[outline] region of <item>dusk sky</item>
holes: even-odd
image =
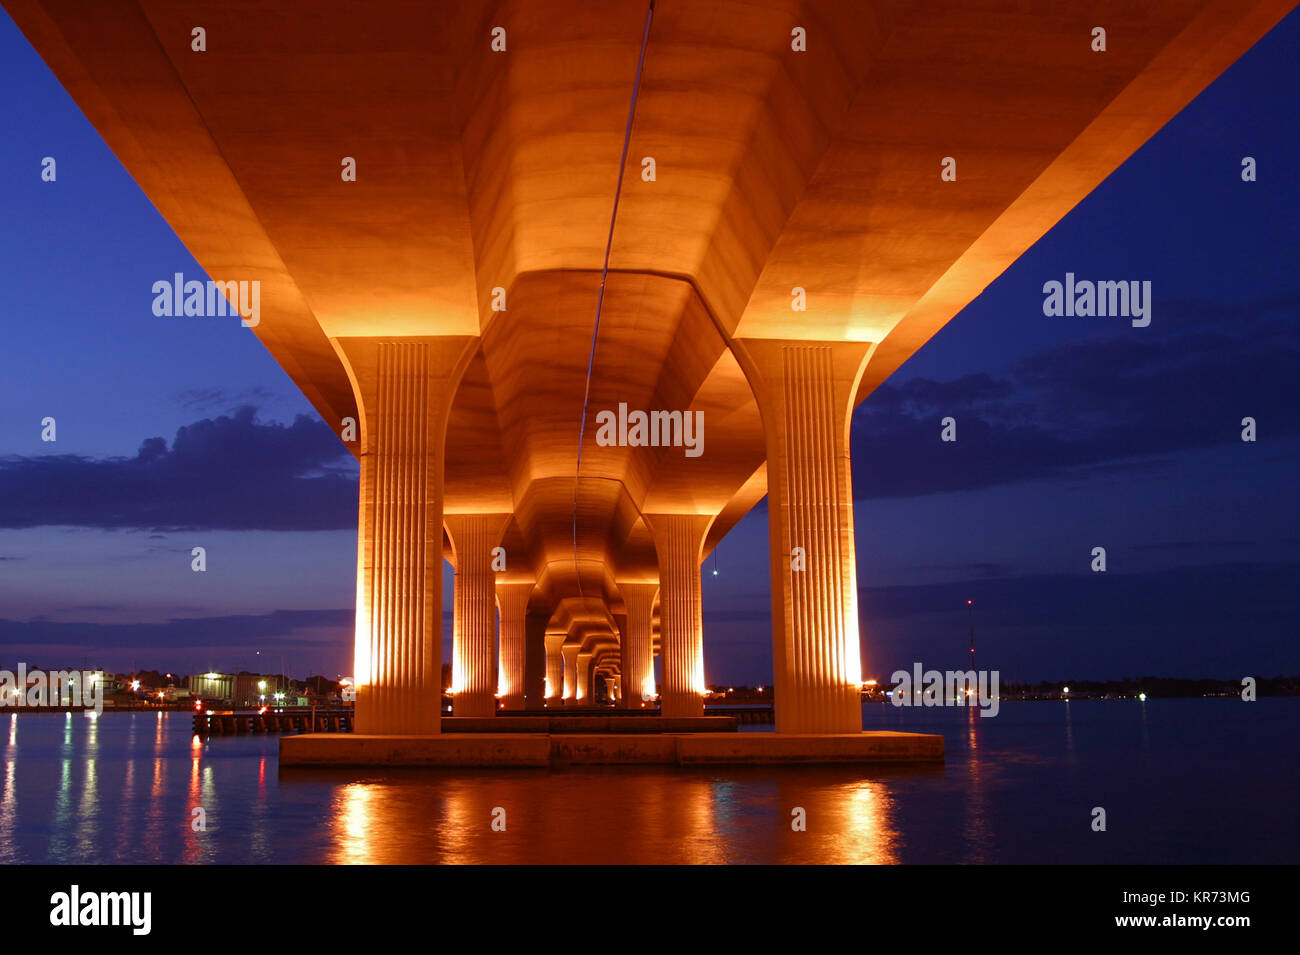
[[[1294,165],[1300,150],[1300,12],[1293,12],[1020,259],[856,410],[852,438],[864,674],[882,679],[916,662],[942,669],[966,663],[968,598],[974,600],[979,663],[1010,680],[1112,679],[1143,675],[1241,677],[1300,673],[1300,522],[1294,498],[1300,479],[1300,197]],[[0,666],[101,665],[108,669],[260,670],[346,675],[351,667],[357,507],[357,464],[252,333],[233,320],[154,317],[151,284],[179,272],[201,279],[200,268],[5,14],[0,11],[0,215],[0,281],[6,291],[0,425]],[[709,683],[770,684],[772,675],[766,510],[761,504],[730,533],[704,567],[704,654]],[[1126,319],[1045,317],[1043,285],[1073,272],[1078,279],[1151,281],[1151,325],[1135,329]],[[445,567],[444,660],[450,660],[450,571]],[[207,548],[207,572],[190,571],[191,547]],[[957,442],[939,441],[944,416],[957,419]],[[57,159],[57,182],[40,181],[44,156]],[[1095,546],[1106,547],[1107,572],[1089,570]],[[1241,159],[1257,160],[1258,181],[1242,182]],[[1258,441],[1240,440],[1245,416],[1257,419]],[[57,441],[41,441],[43,418],[56,419]]]

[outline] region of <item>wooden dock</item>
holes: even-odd
[[[258,710],[195,712],[193,719],[194,733],[205,738],[210,736],[279,733],[318,733],[327,732],[346,733],[352,731],[352,708],[312,709],[288,708],[263,712]]]
[[[283,708],[272,710],[200,711],[193,714],[193,732],[200,737],[278,733],[349,733],[353,731],[353,709],[349,707],[329,708]],[[656,711],[632,711],[609,708],[587,708],[576,711],[562,707],[528,714],[500,712],[496,719],[464,721],[451,717],[443,717],[443,732],[471,731],[484,732],[520,731],[512,723],[531,716],[540,719],[542,723],[560,721],[577,725],[548,728],[552,732],[597,732],[595,729],[580,729],[585,717],[600,719],[622,718],[634,723],[643,720],[660,720]],[[728,717],[743,725],[769,725],[775,722],[772,705],[706,706],[705,715],[716,719],[699,722],[715,722],[717,717]],[[671,732],[703,731],[706,726],[695,728],[673,727]],[[497,720],[502,722],[498,731],[491,724]],[[537,732],[549,731],[547,727],[538,727]],[[470,728],[469,722],[485,724]]]

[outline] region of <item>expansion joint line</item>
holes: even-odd
[[[582,600],[581,570],[578,552],[578,503],[581,469],[581,462],[595,353],[617,214],[627,159],[645,55],[654,9],[654,0],[650,0],[646,17],[627,122],[609,229],[602,267],[595,321],[591,340],[586,378],[577,452],[573,506],[573,552],[579,596]]]

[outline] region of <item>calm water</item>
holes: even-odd
[[[1298,698],[1244,702],[1232,699],[1003,704],[999,717],[983,720],[972,710],[864,707],[866,727],[941,732],[946,736],[947,765],[928,769],[734,769],[604,768],[557,771],[278,771],[276,736],[193,739],[188,714],[109,713],[100,718],[46,714],[0,716],[4,765],[0,786],[0,862],[115,863],[578,863],[733,862],[1294,863],[1297,855]],[[1090,831],[1093,806],[1107,809],[1108,832]],[[206,807],[207,832],[191,830],[191,808]],[[792,808],[806,810],[807,832],[791,832]],[[489,827],[495,806],[506,810],[506,832]]]

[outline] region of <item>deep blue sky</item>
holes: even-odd
[[[883,678],[915,661],[942,668],[964,662],[967,597],[975,600],[980,664],[1015,680],[1300,673],[1300,521],[1294,499],[1300,476],[1300,195],[1294,166],[1300,151],[1300,14],[1294,12],[1073,211],[856,411],[853,433],[859,582],[866,675]],[[200,269],[2,11],[0,18],[0,282],[6,291],[0,405],[0,665],[101,664],[111,669],[278,669],[282,653],[295,676],[350,669],[355,550],[356,465],[252,334],[234,322],[170,321],[152,316],[150,285],[178,270],[196,278]],[[766,511],[761,505],[736,528],[705,567],[705,659],[709,682],[765,684],[771,681]],[[1072,271],[1080,278],[1152,281],[1152,325],[1140,330],[1119,319],[1044,317],[1042,284]],[[192,546],[207,547],[208,573],[189,571]],[[957,418],[957,444],[939,442],[939,420]],[[1089,571],[1091,548],[1107,547],[1108,573]],[[58,183],[40,182],[40,159],[57,158]],[[1258,443],[1240,441],[1240,420],[1258,419]],[[1241,157],[1258,160],[1258,182],[1240,181]],[[58,442],[40,441],[40,420],[56,417]]]

